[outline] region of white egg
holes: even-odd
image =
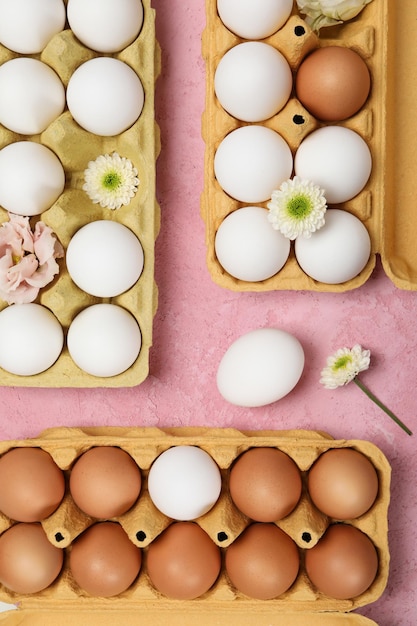
[[[67,11],[69,26],[77,38],[85,45],[93,50],[104,53],[112,53],[117,52],[128,46],[138,36],[143,24],[144,12],[141,0],[68,0]]]
[[[59,77],[51,67],[39,60],[33,58],[17,57],[6,62],[0,66],[0,123],[10,130],[23,135],[35,135],[44,131],[63,111],[65,107],[65,89]]]
[[[312,181],[324,190],[327,203],[334,204],[345,202],[356,196],[365,186],[370,176],[372,168],[372,158],[370,150],[367,144],[359,134],[349,128],[338,126],[325,126],[309,134],[301,143],[295,155],[294,162],[295,174],[300,177]]]
[[[0,367],[9,372],[21,376],[30,376],[38,374],[50,368],[58,358],[63,348],[64,336],[62,326],[50,310],[43,306],[35,303],[15,304],[7,307],[0,312]]]
[[[302,374],[305,360],[303,348],[297,338],[285,331],[277,328],[261,328],[249,332],[241,336],[231,344],[221,359],[217,372],[217,386],[220,393],[227,401],[235,405],[245,407],[258,407],[270,404],[282,398],[294,389]]]
[[[22,141],[9,144],[0,150],[0,205],[9,212],[19,215],[30,216],[37,215],[50,208],[62,193],[65,185],[65,171],[60,161],[53,151],[42,144],[30,141]]]
[[[11,50],[21,54],[37,54],[43,50],[54,35],[62,31],[65,27],[66,15],[65,5],[62,0],[0,0],[0,43]]]
[[[214,77],[214,87],[216,95],[221,105],[229,114],[238,119],[249,122],[258,122],[270,118],[283,108],[290,96],[293,82],[291,69],[285,57],[276,49],[272,46],[262,42],[252,41],[239,44],[229,49],[221,59],[216,69]]]
[[[85,292],[98,297],[114,297],[124,292],[134,285],[142,273],[144,262],[144,255],[142,246],[136,235],[126,226],[120,223],[109,220],[96,220],[81,227],[73,236],[68,245],[66,255],[66,263],[68,271],[73,281]]]
[[[273,229],[268,219],[268,210],[260,207],[248,206],[236,210],[231,213],[221,222],[215,237],[215,250],[217,258],[222,267],[232,276],[241,280],[253,282],[265,280],[274,275],[283,267],[288,258],[290,250],[290,241],[278,231]]]
[[[217,0],[217,7],[220,18],[227,28],[242,38],[255,40],[262,39],[274,33],[284,25],[291,13],[293,6],[293,0]]]
[[[111,377],[126,371],[136,360],[140,352],[142,341],[141,333],[138,323],[130,312],[118,305],[107,303],[99,303],[83,309],[74,319],[70,325],[67,337],[67,346],[72,359],[78,367],[87,373],[97,377]]]
[[[225,192],[239,201],[249,203],[259,203],[270,199],[273,190],[279,188],[282,182],[290,177],[293,165],[292,153],[288,145],[280,135],[272,129],[258,125],[250,125],[238,128],[229,133],[219,144],[214,157],[214,172],[218,182]]]
[[[139,77],[129,65],[117,59],[110,57],[98,57],[82,63],[72,75],[69,81],[67,89],[67,102],[70,113],[77,123],[86,130],[92,133],[103,136],[112,136],[120,134],[132,126],[141,114],[144,103],[144,90]]]
[[[308,239],[300,237],[295,240],[295,252],[298,263],[305,273],[319,282],[331,284],[340,284],[353,278],[359,274],[366,265],[369,259],[371,250],[371,242],[369,234],[363,223],[354,215],[344,210],[336,209],[328,209],[325,216],[325,225]]]
[[[158,456],[151,466],[148,477],[148,489],[150,498],[158,509],[167,516],[176,520],[185,521],[194,520],[208,512],[215,504],[219,497],[221,489],[221,476],[219,468],[211,456],[202,449],[195,446],[180,445],[169,448]]]

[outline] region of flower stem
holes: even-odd
[[[387,407],[379,400],[356,376],[353,380],[358,387],[380,408],[400,426],[408,435],[412,435],[412,431]]]

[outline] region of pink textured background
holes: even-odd
[[[154,324],[154,340],[150,358],[150,376],[142,385],[131,389],[54,389],[0,388],[1,439],[34,437],[45,427],[108,425],[159,427],[197,425],[243,429],[321,429],[338,438],[368,439],[380,447],[392,464],[392,497],[389,518],[390,527],[391,571],[388,587],[381,599],[360,611],[382,626],[415,626],[417,622],[417,456],[414,451],[417,432],[416,403],[416,363],[417,335],[415,328],[417,293],[397,290],[386,277],[379,263],[372,277],[363,288],[344,294],[317,294],[306,292],[283,292],[259,294],[229,292],[213,284],[206,268],[204,225],[200,215],[200,196],[203,186],[204,145],[201,138],[201,115],[204,109],[205,69],[201,54],[201,34],[205,25],[204,0],[153,0],[157,14],[157,36],[162,49],[162,74],[157,86],[157,115],[162,137],[162,151],[158,163],[158,199],[161,205],[162,225],[156,248],[156,277],[159,288],[159,305]],[[301,381],[290,395],[267,408],[247,409],[231,406],[219,396],[215,381],[218,363],[231,342],[245,332],[263,326],[278,326],[297,336],[305,348],[306,364]],[[319,385],[320,371],[328,354],[343,346],[350,346],[357,342],[371,350],[372,365],[362,378],[416,433],[415,437],[408,437],[353,385],[331,392]]]

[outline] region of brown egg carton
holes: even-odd
[[[359,275],[344,283],[333,285],[317,281],[305,274],[296,261],[293,245],[288,261],[277,274],[264,281],[252,282],[237,279],[227,273],[217,259],[214,246],[217,229],[227,215],[246,204],[235,200],[222,190],[214,175],[214,155],[219,144],[228,133],[247,124],[232,117],[222,108],[215,95],[214,76],[219,61],[230,48],[244,41],[226,28],[219,18],[215,0],[206,0],[206,27],[203,34],[202,51],[206,64],[206,97],[202,123],[202,135],[205,142],[205,179],[201,202],[201,212],[206,229],[207,263],[212,279],[221,286],[236,291],[304,290],[342,292],[359,287],[369,279],[376,262],[376,255],[380,254],[386,273],[397,286],[406,289],[417,289],[417,252],[412,242],[414,230],[410,227],[414,219],[409,202],[414,177],[412,172],[416,142],[411,139],[413,131],[410,127],[408,114],[415,99],[415,83],[408,78],[415,64],[417,50],[411,30],[413,4],[406,0],[400,10],[387,0],[369,3],[355,19],[340,25],[322,28],[318,36],[304,21],[294,2],[293,13],[281,29],[263,41],[272,45],[285,56],[295,76],[300,63],[312,51],[323,46],[335,45],[348,47],[358,52],[365,61],[371,74],[371,92],[365,104],[357,114],[342,122],[334,123],[357,132],[369,146],[373,162],[371,175],[364,189],[352,200],[332,207],[346,210],[358,217],[366,227],[371,239],[371,254],[368,262]],[[328,124],[315,119],[299,102],[294,89],[290,99],[281,111],[261,124],[278,132],[287,142],[294,154],[301,142],[309,133]],[[266,202],[257,205],[266,208]]]
[[[56,428],[46,430],[38,438],[0,443],[0,455],[15,447],[39,447],[49,452],[68,480],[71,469],[80,455],[94,446],[118,446],[130,454],[140,468],[142,476],[142,491],[136,503],[128,512],[111,520],[119,522],[135,545],[141,548],[144,555],[141,572],[131,587],[120,595],[109,598],[92,597],[78,587],[72,578],[65,558],[63,570],[56,582],[40,593],[22,596],[0,587],[0,599],[34,611],[69,610],[73,612],[93,610],[102,616],[101,611],[127,611],[148,615],[148,624],[160,624],[169,611],[169,624],[191,624],[196,615],[203,625],[213,624],[214,616],[226,616],[230,624],[245,624],[256,613],[258,624],[302,624],[308,612],[310,624],[334,625],[371,623],[356,615],[344,615],[353,610],[375,601],[384,592],[389,572],[388,528],[387,515],[390,497],[390,466],[382,452],[370,442],[358,440],[335,440],[325,433],[301,430],[285,431],[238,431],[233,429],[187,428],[168,429],[103,427],[90,429]],[[338,600],[325,596],[314,589],[304,571],[301,558],[300,572],[293,586],[279,598],[266,601],[251,599],[234,589],[223,568],[214,586],[201,597],[190,601],[179,601],[165,597],[153,587],[146,571],[146,551],[152,541],[174,521],[158,511],[148,495],[147,476],[153,461],[168,448],[180,445],[195,445],[209,453],[221,470],[222,490],[218,501],[208,513],[195,520],[221,550],[222,554],[252,521],[236,509],[228,492],[228,475],[233,462],[241,454],[252,447],[271,447],[280,449],[293,459],[301,471],[304,485],[310,467],[323,452],[335,448],[354,448],[369,458],[376,470],[379,481],[378,497],[370,510],[359,518],[348,522],[366,533],[372,541],[378,553],[379,567],[376,579],[368,590],[352,600]],[[304,487],[300,502],[293,512],[276,524],[293,539],[301,554],[316,543],[333,521],[314,508]],[[51,544],[65,549],[67,558],[73,541],[97,520],[86,515],[76,507],[67,489],[63,501],[53,515],[41,522]],[[0,519],[0,533],[8,529],[14,522],[3,515]]]
[[[100,302],[109,302],[122,306],[132,314],[138,323],[142,333],[142,346],[137,359],[128,370],[116,376],[103,378],[93,376],[80,369],[72,360],[65,345],[57,361],[47,371],[31,376],[19,376],[0,369],[0,384],[6,386],[63,387],[125,387],[138,385],[147,377],[149,370],[149,351],[152,344],[152,326],[157,307],[158,293],[154,278],[155,244],[160,225],[160,210],[156,198],[156,161],[160,149],[159,130],[155,122],[154,109],[155,84],[160,70],[160,52],[155,36],[155,10],[151,8],[151,0],[142,0],[144,11],[143,27],[137,38],[126,48],[112,56],[128,64],[139,76],[144,88],[145,98],[143,110],[137,121],[122,134],[112,137],[99,136],[88,132],[75,123],[67,108],[41,135],[23,137],[41,143],[54,151],[62,163],[66,178],[64,191],[51,208],[32,220],[42,220],[51,227],[65,249],[76,231],[89,222],[102,219],[114,220],[130,228],[139,239],[144,251],[144,269],[138,281],[126,292],[114,298],[100,298],[89,295],[75,285],[68,274],[64,259],[58,259],[60,270],[54,281],[42,289],[36,301],[52,311],[63,327],[65,336],[72,320],[84,308]],[[93,203],[82,188],[84,181],[84,172],[89,162],[104,154],[115,152],[129,159],[137,169],[140,182],[136,195],[127,206],[112,210]],[[73,72],[84,62],[101,55],[80,44],[68,27],[63,31],[55,35],[40,54],[31,56],[45,62],[55,70],[66,88]],[[23,138],[0,126],[0,148]],[[0,46],[0,64],[20,55]],[[0,222],[8,220],[7,212],[0,207]],[[0,299],[0,309],[6,308],[6,303]]]

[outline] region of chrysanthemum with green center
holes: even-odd
[[[327,209],[327,205],[323,190],[312,182],[296,176],[294,178],[283,182],[278,190],[272,192],[271,199],[267,206],[269,210],[268,218],[273,228],[280,231],[284,236],[292,240],[300,236],[308,237],[325,224],[325,213]]]
[[[111,155],[100,155],[96,160],[88,162],[88,166],[84,173],[85,182],[83,188],[93,203],[100,204],[103,208],[118,209],[124,205],[128,205],[136,193],[140,181],[137,176],[138,172],[130,160],[115,152]]]

